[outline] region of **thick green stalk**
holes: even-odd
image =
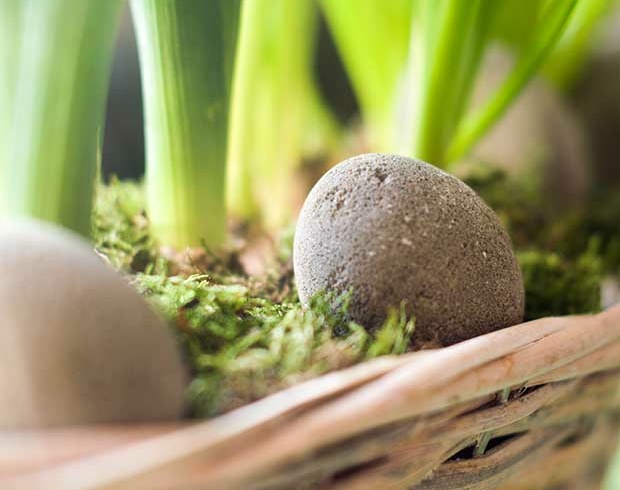
[[[225,191],[226,149],[229,112],[229,96],[237,34],[240,0],[132,0],[131,5],[137,36],[142,75],[145,114],[147,206],[153,232],[162,243],[178,247],[205,245],[216,249],[224,242],[226,234]]]
[[[445,163],[445,149],[466,106],[479,65],[487,38],[487,29],[497,3],[487,0],[473,0],[466,2],[459,0],[417,0],[414,4],[411,33],[410,64],[412,91],[411,109],[412,127],[412,140],[408,148],[413,156],[440,165]]]
[[[121,2],[117,0],[16,0],[21,3],[22,15],[17,27],[16,38],[21,39],[17,57],[2,69],[3,89],[14,95],[14,102],[1,110],[10,110],[8,119],[12,125],[9,142],[4,152],[4,179],[5,214],[12,216],[30,216],[54,222],[86,235],[90,233],[90,221],[110,66]]]
[[[411,24],[410,22],[413,0],[321,0],[321,4],[331,31],[360,104],[363,118],[369,138],[371,149],[378,151],[394,151],[394,134],[396,127],[397,99],[405,80],[407,58]]]
[[[312,74],[315,42],[316,10],[312,1],[268,0],[250,0],[243,3],[231,109],[231,125],[227,187],[229,209],[237,218],[246,219],[259,218],[268,229],[280,226],[291,218],[291,185],[292,172],[308,151],[317,151],[317,141],[325,143],[335,133],[335,124],[320,97]]]
[[[447,161],[453,161],[463,157],[480,138],[489,130],[521,92],[555,47],[565,29],[572,13],[579,0],[549,0],[540,17],[532,28],[533,34],[528,45],[523,51],[516,65],[503,83],[483,107],[462,121],[447,151]]]

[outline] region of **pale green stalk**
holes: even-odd
[[[560,89],[567,89],[577,78],[587,60],[587,56],[593,42],[595,32],[602,19],[609,11],[613,0],[583,0],[576,5],[564,32],[546,61],[542,69],[542,74]],[[495,23],[493,36],[519,56],[530,45],[536,30],[532,28],[537,17],[541,15],[553,0],[503,0],[504,6],[502,13]]]
[[[317,11],[312,1],[268,0],[250,0],[243,3],[231,109],[231,130],[229,142],[229,170],[227,185],[229,209],[235,217],[247,220],[258,218],[267,229],[280,226],[292,218],[292,172],[308,151],[320,151],[335,132],[335,124],[320,97],[312,74]]]
[[[21,21],[9,27],[21,42],[8,48],[14,62],[4,66],[1,74],[4,97],[15,98],[2,109],[12,128],[3,153],[5,214],[9,216],[29,216],[54,222],[86,235],[90,233],[90,222],[111,59],[121,4],[120,0],[18,0],[22,9]],[[2,0],[4,13],[13,0]]]
[[[142,76],[145,117],[147,207],[153,233],[162,243],[178,247],[206,245],[215,249],[223,244],[226,234],[225,191],[226,145],[228,132],[229,98],[237,34],[240,0],[132,0],[131,5],[137,36]]]
[[[412,156],[440,165],[445,164],[445,147],[450,140],[466,106],[479,65],[487,38],[488,27],[497,4],[488,0],[416,0],[414,4],[412,19],[410,56],[411,110],[411,142],[407,147]]]
[[[491,36],[502,44],[517,52],[521,53],[525,47],[529,45],[535,32],[533,28],[538,21],[542,13],[553,0],[500,0],[501,5],[491,28],[492,30]]]
[[[587,0],[581,2],[577,5],[565,31],[558,44],[543,68],[543,74],[559,88],[565,89],[571,86],[578,77],[586,63],[595,35],[597,28],[604,16],[611,11],[612,0]]]
[[[413,0],[321,0],[321,5],[361,107],[363,120],[368,134],[370,148],[375,151],[393,151],[396,119],[398,95],[404,88],[411,22],[410,22]]]
[[[556,45],[565,29],[572,13],[579,0],[549,0],[540,17],[532,27],[533,33],[528,45],[523,51],[514,68],[499,88],[482,108],[466,118],[459,126],[446,154],[446,161],[453,161],[463,157],[503,114],[510,105],[517,97],[542,65]]]
[[[0,217],[5,207],[6,191],[8,187],[7,172],[6,168],[8,164],[7,157],[8,147],[12,138],[11,133],[13,126],[13,105],[15,94],[17,71],[8,67],[16,67],[19,56],[19,47],[21,17],[24,6],[23,0],[0,0],[0,67],[6,67],[0,74]]]

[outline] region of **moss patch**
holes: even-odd
[[[516,248],[526,248],[539,243],[541,230],[545,229],[554,220],[545,211],[537,191],[537,186],[533,184],[529,185],[526,180],[512,180],[504,170],[489,164],[477,162],[468,164],[460,169],[459,176],[496,212],[510,236]]]
[[[113,178],[109,184],[100,186],[97,191],[93,219],[93,233],[95,248],[116,268],[125,272],[142,272],[154,268],[158,258],[155,241],[149,236],[148,223],[144,210],[144,196],[142,187],[139,183],[128,181],[121,182]]]
[[[609,188],[607,189],[597,189],[588,206],[582,209],[563,221],[556,224],[550,231],[550,240],[560,250],[568,256],[574,257],[595,243],[596,252],[601,258],[603,271],[614,274],[620,273],[620,188]]]
[[[489,164],[478,163],[468,165],[462,172],[462,177],[496,212],[509,232],[517,249],[525,249],[534,248],[559,253],[571,261],[577,261],[581,255],[596,253],[600,258],[603,272],[612,274],[620,272],[620,228],[617,223],[620,212],[620,189],[597,189],[584,207],[560,215],[548,212],[543,197],[526,180],[513,180],[502,170]],[[592,242],[596,242],[596,250],[592,250]]]
[[[553,316],[594,312],[599,311],[601,307],[601,260],[595,253],[589,252],[585,253],[574,260],[567,259],[555,253],[536,250],[530,250],[518,253],[518,257],[523,275],[526,293],[526,303],[525,320],[531,320],[548,316]]]

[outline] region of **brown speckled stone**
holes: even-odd
[[[524,293],[521,275],[510,240],[493,211],[468,187],[458,179],[426,163],[397,155],[365,154],[344,161],[325,174],[308,195],[298,222],[294,246],[294,268],[300,299],[304,304],[318,291],[353,291],[350,318],[369,328],[376,327],[385,317],[387,307],[406,302],[408,312],[416,316],[416,339],[423,341],[437,340],[446,345],[521,322],[524,310]]]

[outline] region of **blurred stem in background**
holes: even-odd
[[[11,140],[11,132],[13,125],[13,115],[12,106],[15,95],[17,73],[17,69],[12,70],[8,67],[17,67],[19,58],[19,48],[21,15],[24,9],[22,0],[5,0],[0,2],[0,66],[4,67],[0,73],[0,216],[4,213],[6,194],[9,183],[6,178],[8,166],[8,150]]]
[[[361,107],[363,121],[366,127],[370,146],[374,151],[394,151],[395,113],[398,109],[396,97],[400,87],[405,83],[406,64],[411,26],[410,22],[413,0],[388,0],[384,1],[368,0],[349,1],[335,0],[321,0],[321,5],[331,32],[345,66]]]
[[[379,9],[373,0],[350,2],[336,0],[321,0],[327,20],[361,105],[371,151],[401,152],[443,167],[465,156],[501,117],[541,67],[558,43],[579,0],[540,0],[527,2],[511,0],[395,0],[382,2]],[[496,40],[498,32],[512,40],[525,38],[513,69],[485,105],[469,114],[468,103],[487,48]],[[526,19],[523,25],[514,27],[509,23],[513,16]],[[505,33],[496,24],[503,19],[508,26]],[[584,19],[595,15],[591,12],[583,12]]]
[[[563,90],[568,89],[578,77],[586,62],[589,51],[595,38],[594,34],[601,21],[611,9],[614,0],[584,0],[577,4],[563,34],[542,69],[542,73],[557,87]],[[493,36],[518,55],[528,46],[535,31],[531,29],[532,25],[532,20],[542,13],[546,2],[537,0],[503,0],[507,3],[495,22]]]
[[[229,147],[227,188],[229,209],[234,216],[244,220],[259,219],[268,230],[286,224],[291,218],[291,205],[292,171],[306,157],[319,156],[336,138],[338,131],[337,125],[320,96],[313,75],[313,59],[316,41],[317,12],[313,1],[267,0],[247,0],[243,3],[231,107],[231,128]]]
[[[530,39],[518,57],[512,70],[496,91],[481,108],[477,109],[460,121],[443,160],[445,162],[452,162],[466,155],[475,144],[501,117],[507,109],[516,99],[546,60],[560,39],[567,25],[573,11],[579,0],[547,0],[542,8],[539,16],[532,21]],[[521,5],[514,8],[523,8]]]
[[[179,248],[204,244],[211,248],[218,248],[224,243],[226,235],[225,188],[226,156],[229,112],[229,98],[237,35],[240,0],[131,0],[131,6],[136,32],[141,68],[145,118],[147,206],[153,234],[161,243]]]
[[[501,2],[485,0],[473,0],[466,2],[459,0],[416,0],[414,4],[412,19],[410,53],[410,103],[411,130],[406,126],[411,139],[408,145],[403,145],[413,156],[437,165],[445,165],[445,151],[466,108],[481,61],[494,13]]]
[[[5,61],[0,76],[2,111],[2,166],[4,213],[9,216],[30,216],[54,222],[85,235],[90,234],[90,222],[110,67],[121,4],[120,0],[3,0],[1,9],[2,19],[2,56]]]
[[[601,21],[611,10],[612,0],[587,0],[581,2],[577,5],[565,32],[543,69],[543,74],[560,89],[565,90],[571,87],[579,76],[586,63],[595,38],[596,31]]]

